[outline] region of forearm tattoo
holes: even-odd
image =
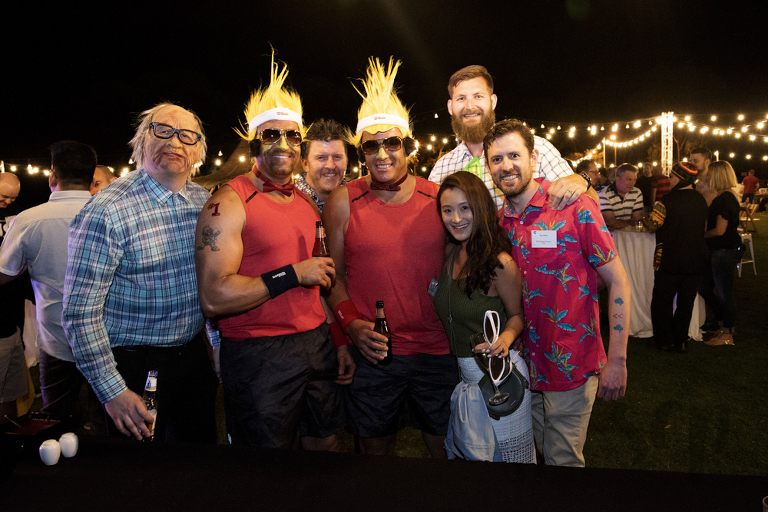
[[[617,324],[612,328],[618,332],[622,332],[624,329],[621,324]],[[620,298],[614,299],[614,303],[620,306],[624,304],[624,301]],[[613,316],[614,319],[623,319],[623,313],[615,313]]]

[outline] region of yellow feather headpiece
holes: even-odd
[[[356,91],[360,94],[364,101],[358,112],[358,123],[355,135],[350,142],[355,145],[359,144],[363,131],[374,134],[396,128],[401,130],[403,137],[412,137],[412,128],[409,117],[409,110],[402,103],[396,95],[394,85],[395,77],[401,61],[394,62],[391,56],[386,70],[378,58],[370,57],[366,79],[362,80],[364,93],[355,87]]]
[[[254,91],[246,105],[245,111],[246,125],[241,124],[241,129],[236,131],[242,138],[249,141],[254,139],[256,135],[256,128],[265,122],[271,120],[282,119],[297,122],[303,137],[307,133],[302,121],[302,108],[300,95],[292,89],[283,87],[288,74],[287,64],[283,63],[283,68],[279,71],[279,65],[275,62],[273,50],[270,71],[270,84],[265,88]]]

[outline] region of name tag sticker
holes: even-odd
[[[553,230],[531,230],[531,240],[532,248],[557,248],[557,231]]]

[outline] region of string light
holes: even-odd
[[[612,132],[609,138],[602,138],[595,149],[589,150],[577,163],[584,159],[591,159],[606,146],[617,148],[631,147],[654,140],[658,131],[658,124],[662,122],[660,116],[629,121],[616,121],[608,123],[580,124],[573,124],[561,122],[535,121],[526,125],[538,124],[544,135],[549,141],[557,137],[557,131],[563,129],[563,123],[567,127],[568,139],[575,139],[580,133],[595,137],[599,128],[604,133],[607,127]],[[721,137],[731,136],[736,140],[754,142],[760,137],[763,143],[768,144],[768,136],[765,132],[768,114],[762,115],[753,121],[747,120],[747,115],[742,113],[723,116],[712,114],[706,116],[707,121],[702,123],[695,120],[696,116],[688,115],[673,118],[676,130],[704,135],[711,135]],[[429,135],[429,140],[434,143],[441,139],[443,146],[448,145],[450,136],[438,135]],[[437,143],[421,146],[422,151],[443,151]],[[714,126],[707,123],[723,122],[727,118],[739,126]],[[40,168],[30,165],[26,166],[28,175],[40,175]],[[622,130],[643,130],[646,122],[645,130],[625,139]],[[768,154],[754,157],[768,163]],[[12,173],[17,171],[17,165],[5,165]],[[213,163],[217,167],[222,165],[222,159],[216,158]],[[195,164],[193,172],[199,172],[202,162]],[[124,175],[131,171],[125,166],[119,174]],[[752,159],[752,154],[742,154],[744,159]],[[247,156],[238,156],[240,162],[246,162]],[[129,158],[128,165],[133,167],[134,161]],[[729,158],[734,158],[736,153],[730,153]],[[218,151],[218,156],[222,157],[224,152]],[[531,128],[533,133],[539,130]],[[43,170],[44,176],[49,171]],[[438,114],[434,113],[436,119]]]

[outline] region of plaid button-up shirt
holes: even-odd
[[[210,194],[200,186],[188,182],[178,193],[173,193],[152,178],[142,169],[120,179],[94,197],[71,222],[68,245],[69,261],[66,272],[62,323],[79,369],[85,375],[102,403],[111,400],[127,388],[118,371],[110,348],[118,346],[175,346],[188,342],[203,328],[204,320],[198,298],[194,256],[194,240],[198,215]]]
[[[573,174],[573,170],[561,156],[558,150],[547,140],[541,137],[534,136],[534,149],[539,150],[539,157],[536,177],[544,178],[551,182],[559,178]],[[462,170],[470,161],[473,157],[463,141],[455,148],[438,160],[429,176],[429,180],[440,185],[446,176]],[[483,170],[483,180],[495,201],[497,208],[501,208],[505,198],[503,193],[495,187],[490,173],[486,165],[484,153],[479,157]]]

